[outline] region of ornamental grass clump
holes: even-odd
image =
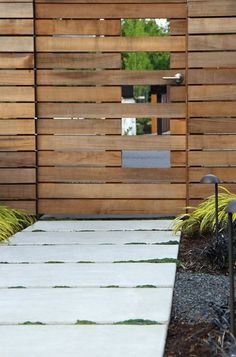
[[[17,209],[13,209],[0,205],[0,242],[3,241],[7,240],[10,236],[32,224],[36,221],[34,217],[29,215],[23,211]]]
[[[203,235],[213,234],[215,231],[215,194],[206,199],[200,204],[196,207],[187,207],[191,212],[187,214],[182,214],[177,217],[173,222],[172,226],[174,233],[181,231],[184,235],[188,236]],[[225,208],[230,201],[236,198],[236,194],[232,193],[225,188],[221,186],[220,188],[223,192],[219,193],[218,201],[219,219],[219,225],[220,229],[225,229],[227,222],[227,213],[225,212]],[[236,213],[233,216],[234,221],[236,218]]]

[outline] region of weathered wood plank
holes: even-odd
[[[224,101],[226,102],[190,102],[188,106],[189,114],[189,116],[194,117],[229,117],[236,116],[236,107],[234,102],[228,102]]]
[[[0,151],[15,151],[19,150],[22,151],[26,151],[35,150],[35,137],[33,136],[0,136]]]
[[[200,118],[202,119],[196,118],[191,118],[189,121],[189,132],[192,133],[223,133],[228,133],[230,134],[236,132],[236,118]]]
[[[151,71],[120,70],[92,71],[81,71],[77,70],[73,71],[57,70],[54,71],[50,70],[38,70],[37,74],[38,84],[41,85],[83,85],[81,86],[90,85],[140,85],[144,84],[151,85],[164,85],[168,82],[162,79],[163,76],[172,76],[176,74],[176,70],[163,70]],[[192,76],[192,80],[196,80],[197,74],[193,73]],[[185,71],[181,70],[181,73],[185,75]],[[235,71],[235,84],[236,82],[236,69]],[[229,76],[228,72],[226,76]]]
[[[22,69],[26,68],[29,69],[33,68],[34,59],[33,54],[27,53],[0,53],[0,68],[15,68]]]
[[[233,69],[190,69],[188,72],[188,80],[189,84],[236,84],[236,69],[232,68]]]
[[[0,51],[3,52],[28,52],[33,51],[33,37],[19,36],[1,36],[0,39]]]
[[[88,120],[84,119],[83,120],[77,119],[67,119],[63,120],[49,119],[39,119],[38,122],[38,134],[60,134],[67,135],[65,134],[92,135],[103,135],[114,134],[121,135],[121,119],[116,119],[104,120],[100,119],[96,120],[92,119]]]
[[[54,136],[40,135],[38,139],[38,146],[39,150],[68,150],[72,151],[81,149],[84,150],[154,150],[185,150],[185,137],[183,136],[121,136],[77,136],[73,135],[69,136]]]
[[[232,85],[228,84],[230,85],[203,85],[189,86],[188,89],[188,97],[190,101],[195,101],[224,100],[235,100],[236,98],[236,85]],[[172,92],[173,90],[175,88],[172,88]]]
[[[18,85],[34,85],[34,74],[32,70],[17,70],[11,69],[13,70],[1,70],[0,73],[0,85],[11,85],[9,86]]]
[[[21,199],[25,200],[30,199],[35,199],[36,197],[36,185],[26,184],[16,185],[13,184],[9,185],[0,185],[0,195],[1,201],[4,200],[14,200]]]
[[[208,149],[213,150],[217,150],[221,149],[226,150],[235,150],[236,146],[236,135],[227,135],[221,134],[223,135],[189,135],[189,149],[192,150],[204,150]]]
[[[214,194],[212,185],[207,184],[209,185],[197,184],[190,184],[189,187],[189,195],[192,199],[205,198],[213,194]],[[234,184],[227,184],[223,186],[230,191],[235,193],[236,191],[236,185]]]
[[[34,167],[36,164],[36,156],[35,152],[0,152],[0,167],[10,168],[11,167],[16,167],[14,168],[21,167]]]
[[[236,52],[234,51],[228,51],[224,52],[196,52],[188,53],[188,62],[189,68],[200,68],[209,67],[207,68],[213,67],[222,68],[231,67],[229,68],[235,67],[236,59]]]
[[[126,6],[119,4],[103,4],[73,4],[73,6],[69,6],[66,4],[38,4],[36,8],[36,14],[37,18],[77,18],[84,19],[88,18],[88,13],[90,18],[113,18],[117,19],[128,18],[140,18],[140,16],[143,18],[186,18],[186,8],[185,4],[165,4],[165,7],[161,4],[149,4],[148,6],[145,4],[126,4]]]
[[[0,18],[32,18],[33,16],[33,7],[32,3],[26,3],[22,2],[17,4],[5,3],[0,4]]]
[[[32,35],[33,33],[33,20],[27,19],[10,19],[6,20],[0,20],[0,31],[1,35]]]
[[[13,87],[14,86],[9,87],[3,86],[5,87],[0,87],[0,100],[4,102],[6,101],[17,102],[25,102],[34,101],[34,87],[21,87],[23,86]]]
[[[213,51],[220,50],[224,51],[229,50],[235,50],[236,48],[236,35],[234,34],[225,34],[223,35],[197,35],[191,36],[190,34],[188,41],[188,50],[191,51]]]
[[[56,19],[52,20],[36,20],[36,33],[39,35],[120,35],[121,24],[119,20],[102,20],[104,21],[98,20],[61,20]]]
[[[185,200],[172,200],[171,203],[167,200],[126,200],[128,199],[120,200],[89,200],[85,199],[61,200],[55,200],[39,199],[39,213],[58,214],[68,214],[72,213],[91,214],[160,214],[172,214],[174,215],[183,212],[183,208],[187,205]]]
[[[97,152],[93,151],[69,152],[56,151],[52,152],[46,151],[41,151],[38,156],[38,160],[39,166],[74,166],[78,167],[93,166],[97,167],[110,166],[121,166],[121,152],[115,151],[108,151],[110,152],[102,151]],[[0,157],[0,166],[1,164],[1,155]]]
[[[34,215],[36,215],[36,201],[34,200],[29,201],[21,200],[19,201],[1,201],[2,204],[9,207],[14,208],[21,209],[25,211],[29,214]]]
[[[175,121],[173,118],[170,122],[170,131],[172,135],[182,135],[186,134],[187,127],[186,126],[186,120],[184,119],[176,119]]]
[[[236,18],[232,17],[233,18],[227,18],[227,20],[224,18],[190,18],[188,22],[188,30],[189,34],[209,34],[218,33],[216,34],[223,33],[235,33],[236,23]]]
[[[186,87],[180,86],[182,87],[176,86],[171,86],[170,89],[170,101],[173,102],[185,102],[187,97],[187,92]]]
[[[192,166],[215,167],[220,166],[226,167],[229,166],[236,166],[236,151],[229,151],[225,150],[225,151],[220,150],[222,151],[217,150],[219,151],[191,151],[189,152],[188,161],[189,165]]]
[[[23,135],[30,134],[34,134],[35,132],[35,124],[34,119],[29,119],[23,120],[19,119],[13,120],[15,119],[6,120],[2,120],[1,118],[0,123],[0,131],[1,135],[6,135],[25,134]]]
[[[39,103],[38,108],[38,116],[42,118],[62,117],[77,118],[101,118],[105,117],[110,118],[116,118],[123,117],[130,118],[134,117],[153,116],[165,118],[181,118],[185,117],[186,107],[184,103],[180,103],[160,104],[158,106],[154,104],[121,104],[117,103],[109,104],[104,103],[102,104],[88,104],[66,103]],[[192,110],[193,114],[194,112],[193,108]]]
[[[171,69],[176,68],[181,69],[185,69],[186,65],[186,54],[184,53],[171,53],[170,60],[170,67]]]
[[[35,116],[35,107],[34,103],[0,103],[0,118],[6,119],[11,118],[31,118]]]
[[[188,8],[189,16],[192,17],[208,17],[227,16],[231,17],[236,15],[236,4],[234,0],[224,0],[223,2],[220,0],[211,0],[207,1],[203,0],[201,1],[196,1],[198,2],[190,1],[188,4]]]
[[[113,69],[113,68],[117,69],[121,68],[121,53],[75,53],[77,54],[71,53],[37,53],[37,64],[38,68],[61,68],[86,69],[90,68],[90,69],[94,68],[99,69],[97,68],[104,69]],[[69,73],[66,74],[69,76]]]
[[[187,160],[186,156],[186,152],[176,152],[172,151],[171,154],[171,167],[185,167],[186,165]]]
[[[42,86],[38,86],[37,93],[38,101],[47,102],[81,102],[121,102],[121,87],[72,87],[64,86],[56,87]]]
[[[209,167],[207,168],[190,168],[189,171],[189,176],[190,182],[194,182],[199,183],[202,176],[210,173],[220,177],[222,183],[226,182],[231,183],[235,183],[236,181],[236,168],[233,167],[227,168],[218,167],[214,168]]]
[[[152,3],[156,4],[159,3],[163,4],[168,3],[182,3],[182,4],[186,3],[186,0],[135,0],[135,3],[148,3],[148,4]],[[36,3],[63,3],[67,4],[67,0],[36,0]],[[89,3],[90,4],[94,3],[97,4],[98,2],[97,0],[73,0],[73,3],[81,3],[85,4]],[[134,0],[116,0],[115,3],[120,4],[118,3],[123,3],[127,4],[131,3],[132,5],[134,2]],[[111,3],[111,0],[99,0],[99,4],[100,3]],[[18,0],[7,0],[10,2],[16,2],[20,0]],[[0,2],[6,1],[4,0],[0,0]],[[29,1],[31,0],[26,0]]]
[[[119,52],[126,51],[130,52],[145,51],[169,51],[176,52],[185,51],[186,43],[185,36],[180,36],[170,37],[166,36],[160,37],[149,37],[148,40],[144,37],[101,37],[77,38],[73,37],[67,38],[42,36],[37,38],[36,41],[37,51],[44,52],[87,52],[91,51],[98,52]],[[31,50],[26,47],[25,47],[26,52]],[[11,49],[17,51],[19,47]],[[23,44],[21,51],[24,51]],[[9,46],[13,46],[13,44]]]
[[[39,182],[75,182],[73,183],[85,182],[89,183],[94,182],[115,182],[113,183],[121,182],[144,183],[148,182],[152,183],[163,182],[185,182],[186,169],[184,168],[132,168],[98,168],[100,167],[92,168],[87,168],[75,167],[66,169],[63,167],[39,167]]]
[[[19,168],[9,168],[5,168],[0,170],[0,183],[4,183],[8,184],[15,183],[35,183],[36,181],[36,170],[33,168],[23,168],[25,169]]]
[[[75,198],[112,199],[122,199],[124,198],[133,199],[185,199],[186,195],[186,184],[91,184],[61,184],[47,183],[39,185],[39,198],[44,198],[48,199],[53,198]],[[1,186],[0,188],[0,196],[1,194]]]
[[[187,33],[187,23],[186,19],[181,20],[177,19],[179,20],[170,20],[170,31],[171,35],[183,35]]]

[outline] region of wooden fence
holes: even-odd
[[[109,0],[74,0],[69,3],[64,0],[9,1],[5,2],[0,1],[0,188],[0,200],[11,206],[23,208],[32,213],[139,214],[177,214],[189,201],[192,205],[211,192],[211,187],[198,184],[203,173],[213,172],[223,179],[227,186],[234,190],[236,155],[235,126],[236,68],[235,44],[236,32],[236,4],[234,0],[194,0],[189,1],[179,0],[117,0],[113,2]],[[161,77],[182,72],[187,80],[181,85],[171,85],[170,90],[171,103],[159,104],[145,103],[121,104],[121,85],[159,85],[168,84]],[[121,53],[133,51],[169,51],[171,55],[171,69],[167,71],[129,71],[122,69]],[[129,18],[170,18],[171,36],[157,37],[122,37],[121,32],[121,19]],[[156,136],[121,136],[121,117],[153,117],[170,118],[170,135]],[[167,168],[131,168],[122,166],[122,154],[123,150],[169,150],[171,154],[171,166]]]

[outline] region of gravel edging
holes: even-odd
[[[177,272],[173,298],[172,313],[172,320],[184,322],[191,324],[206,322],[211,322],[217,315],[213,307],[227,306],[229,294],[229,278],[224,275],[214,275],[202,273],[182,272]]]

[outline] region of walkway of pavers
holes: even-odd
[[[54,357],[69,357],[73,356],[88,357],[163,357],[165,342],[170,315],[176,265],[170,261],[177,258],[179,237],[171,234],[169,220],[133,220],[75,221],[39,221],[32,226],[12,237],[9,244],[0,245],[0,357],[40,357],[45,356]],[[117,324],[128,320],[133,320],[131,325]],[[154,324],[148,326],[146,320],[151,320]],[[150,263],[146,261],[153,261],[157,263]]]

